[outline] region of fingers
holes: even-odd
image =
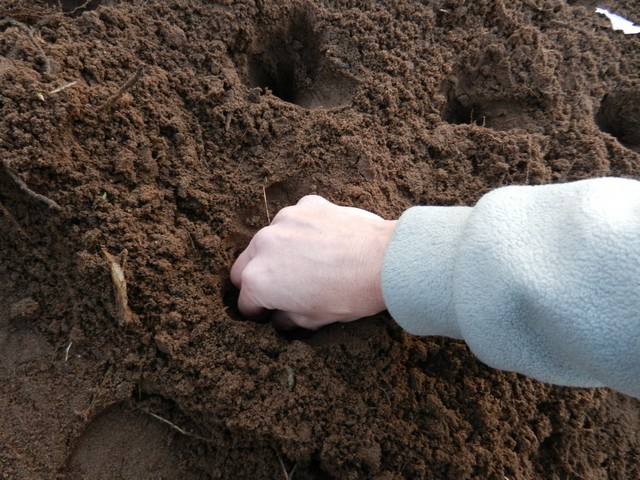
[[[232,283],[239,289],[242,287],[242,274],[251,259],[251,256],[247,247],[239,256],[234,263],[231,269],[230,275]]]
[[[318,195],[307,195],[299,200],[296,206],[315,207],[325,207],[329,206],[338,208],[345,212],[360,216],[364,218],[370,218],[379,220],[383,218],[376,214],[360,208],[354,207],[343,207],[335,204]]]
[[[245,317],[255,317],[263,313],[267,307],[263,301],[269,301],[269,293],[268,284],[265,284],[265,271],[263,267],[265,258],[271,255],[271,251],[268,230],[272,227],[266,227],[256,233],[248,246],[239,256],[232,266],[230,274],[232,283],[240,290],[238,301],[238,308]]]
[[[296,326],[314,330],[326,323],[315,319],[315,314],[304,299],[314,296],[303,280],[311,278],[309,264],[314,264],[313,256],[309,256],[309,244],[317,244],[321,247],[328,243],[330,253],[335,248],[331,242],[332,237],[327,240],[323,234],[336,224],[339,228],[345,223],[350,224],[353,214],[368,216],[379,218],[373,214],[354,208],[340,207],[317,195],[309,195],[304,197],[294,206],[280,210],[270,225],[257,232],[246,249],[238,257],[232,266],[230,274],[232,283],[240,289],[238,308],[245,317],[255,317],[268,311],[282,309],[273,313],[272,321],[278,328],[290,329]],[[300,313],[285,312],[290,309],[300,311]],[[299,282],[292,282],[290,278],[299,278]],[[317,260],[315,264],[325,265]]]
[[[316,330],[320,327],[314,325],[313,320],[303,315],[291,312],[278,311],[274,311],[271,315],[270,319],[275,328],[282,330],[291,330],[297,328],[303,328],[309,330]]]
[[[250,263],[254,260],[253,249],[253,240],[248,247],[241,253],[232,266],[230,274],[231,280],[236,287],[240,289],[240,293],[238,299],[238,308],[242,315],[249,317],[254,317],[259,315],[264,312],[265,308],[257,300],[255,294],[255,275],[251,274]]]
[[[334,206],[332,203],[317,195],[308,195],[301,198],[296,205],[283,208],[276,214],[271,223],[271,226],[275,226],[292,220],[299,216],[301,212],[307,212],[310,210],[316,210],[330,206]],[[303,215],[303,219],[307,217]]]
[[[249,264],[255,257],[260,255],[264,243],[265,232],[271,227],[265,227],[256,233],[247,247],[238,257],[232,266],[230,274],[232,283],[238,288],[242,288],[242,284],[243,272]]]
[[[238,299],[238,308],[241,314],[247,317],[256,317],[260,315],[265,311],[265,307],[255,298],[254,289],[245,281],[243,286],[240,290],[240,293]]]

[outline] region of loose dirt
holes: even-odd
[[[304,335],[282,336],[268,325],[246,321],[238,315],[228,272],[233,260],[267,221],[264,194],[270,214],[311,192],[394,219],[410,205],[471,205],[488,190],[505,185],[556,183],[607,175],[640,178],[640,39],[612,31],[607,20],[593,12],[593,2],[550,0],[502,1],[317,0],[33,1],[0,1],[0,179],[0,479],[110,479],[284,479],[293,470],[293,479],[489,479],[640,478],[640,403],[610,391],[557,388],[483,366],[461,343],[439,338],[414,338],[404,333],[385,315]],[[125,275],[127,306],[112,279],[114,261]],[[617,10],[640,22],[638,2],[626,1]]]

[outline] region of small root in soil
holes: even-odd
[[[0,202],[0,226],[5,227],[10,227],[5,229],[6,231],[12,228],[17,231],[19,235],[25,238],[29,239],[28,235],[24,231],[21,227],[11,212]],[[6,219],[3,223],[3,218]]]
[[[0,161],[1,170],[11,179],[22,192],[42,203],[46,204],[50,208],[58,211],[62,211],[62,207],[54,201],[43,195],[37,193],[30,189],[22,179],[15,173],[10,169],[6,160]]]
[[[141,64],[136,70],[136,71],[118,90],[103,103],[98,107],[97,111],[100,112],[113,105],[129,90],[139,81],[142,76],[144,68]]]
[[[190,433],[166,419],[158,415],[151,412],[147,412],[150,416],[161,422],[165,424],[182,435],[194,438],[198,440],[206,442],[211,444],[211,440],[205,438],[196,434]]]
[[[49,60],[43,49],[36,39],[33,31],[30,27],[23,23],[13,18],[9,17],[6,17],[0,20],[0,27],[7,25],[13,26],[18,28],[26,32],[31,42],[36,48],[44,63],[44,73],[49,73],[51,69],[51,65]]]
[[[271,224],[271,219],[269,211],[268,203],[266,193],[266,189],[264,185],[263,186],[263,195],[266,213],[268,224]]]
[[[73,86],[77,83],[77,81],[73,81],[68,83],[67,83],[49,92],[49,95],[55,94],[67,89]]]
[[[276,452],[278,460],[283,472],[284,478],[286,480],[293,480],[293,477],[298,466],[298,465],[297,461],[292,468],[291,471],[288,472],[280,455],[278,452]]]

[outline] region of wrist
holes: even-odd
[[[373,235],[372,241],[371,254],[369,258],[365,260],[372,266],[372,270],[370,274],[371,282],[371,314],[382,312],[387,308],[385,302],[382,289],[382,271],[385,255],[394,233],[398,221],[382,220],[377,230]]]
[[[413,207],[404,212],[399,221],[392,239],[387,248],[382,271],[382,288],[386,306],[390,314],[403,329],[412,334],[419,335],[434,335],[461,338],[454,302],[454,269],[458,251],[469,217],[474,209],[470,207]]]

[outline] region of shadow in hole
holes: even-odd
[[[282,338],[290,342],[297,340],[305,340],[309,339],[315,335],[316,331],[312,330],[308,330],[303,328],[297,328],[290,330],[286,330],[276,329],[277,334]]]
[[[225,306],[225,310],[228,316],[232,319],[240,321],[244,321],[245,319],[240,312],[238,308],[239,289],[232,283],[230,279],[228,279],[223,283],[222,294],[222,301]]]
[[[595,115],[595,122],[601,130],[617,138],[620,143],[631,150],[640,151],[640,88],[621,88],[604,96],[599,109]]]
[[[521,102],[509,99],[496,100],[477,98],[472,102],[468,95],[455,96],[451,90],[447,96],[447,102],[442,111],[442,119],[448,123],[457,125],[468,124],[489,128],[499,131],[505,131],[518,128],[533,131],[537,130],[536,123],[530,115],[531,106]]]
[[[226,280],[223,286],[222,299],[226,309],[226,313],[234,320],[241,321],[251,321],[262,324],[270,322],[270,316],[271,312],[267,311],[262,315],[255,318],[248,319],[243,316],[238,308],[238,304],[239,290],[230,280]],[[305,340],[311,338],[315,333],[315,331],[301,328],[287,330],[276,328],[277,334],[282,338],[290,342],[294,340]]]
[[[313,16],[310,12],[296,11],[278,31],[266,33],[247,53],[246,61],[248,78],[246,83],[251,87],[269,90],[277,97],[284,101],[309,109],[338,107],[348,102],[354,94],[357,85],[357,81],[339,69],[327,59],[323,45],[325,37],[315,26]]]
[[[481,125],[482,121],[478,119],[478,115],[476,112],[476,107],[472,106],[466,106],[463,104],[456,98],[450,96],[441,117],[447,122],[453,124],[474,124]]]

